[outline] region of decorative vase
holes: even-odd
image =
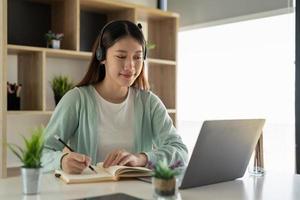
[[[152,181],[154,192],[154,198],[157,199],[176,199],[177,193],[176,178],[169,179],[167,180],[154,177],[153,177]]]
[[[41,174],[42,174],[41,168],[23,168],[22,166],[21,171],[22,181],[23,189],[23,193],[27,195],[37,194],[39,193],[40,185]]]
[[[51,47],[54,49],[60,49],[60,40],[51,40]]]
[[[158,0],[157,3],[157,7],[162,10],[165,11],[167,11],[167,2],[169,1],[165,0]]]

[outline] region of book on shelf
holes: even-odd
[[[61,170],[55,170],[55,173],[56,177],[59,177],[68,184],[77,183],[89,183],[93,182],[110,181],[116,181],[123,177],[125,178],[134,177],[146,177],[151,176],[152,172],[151,170],[145,167],[140,167],[118,166],[118,165],[105,168],[103,167],[103,163],[98,163],[94,168],[97,173],[96,173],[88,168],[87,168],[80,174],[69,174]]]

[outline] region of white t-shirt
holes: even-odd
[[[121,103],[112,103],[106,100],[99,94],[95,88],[94,89],[95,95],[97,99],[98,105],[100,112],[100,120],[98,124],[98,130],[99,138],[97,154],[97,160],[100,162],[106,158],[107,154],[111,152],[116,149],[124,149],[132,153],[134,142],[134,96],[134,92],[130,87],[128,93],[128,94],[125,100]]]

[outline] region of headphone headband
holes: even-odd
[[[98,47],[97,45],[96,53],[96,57],[98,61],[102,61],[103,58],[105,58],[106,52],[106,51],[102,46],[102,42],[103,36],[105,32],[105,31],[107,28],[108,27],[112,24],[116,22],[121,22],[121,21],[128,22],[132,23],[133,24],[138,27],[138,28],[141,32],[141,34],[143,34],[142,31],[142,26],[139,22],[137,25],[129,21],[124,20],[120,20],[120,21],[112,21],[106,24],[102,29],[100,33]],[[146,43],[145,41],[144,48],[144,52],[143,59],[145,60],[147,56],[147,50]]]

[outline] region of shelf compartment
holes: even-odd
[[[42,104],[43,100],[42,93],[42,71],[43,63],[45,58],[43,52],[35,51],[29,51],[25,50],[23,51],[17,52],[14,58],[10,58],[8,64],[8,76],[11,77],[7,80],[11,82],[16,82],[22,85],[22,88],[20,94],[20,110],[42,110],[43,108]]]
[[[80,1],[80,51],[92,51],[94,43],[99,35],[102,28],[109,22],[113,20],[118,20],[120,19],[125,20],[136,21],[135,12],[134,8],[127,8],[120,4],[110,3],[104,2],[84,1]]]
[[[48,111],[53,111],[55,108],[54,94],[50,83],[54,77],[60,75],[67,76],[74,84],[78,84],[83,78],[88,68],[89,62],[88,60],[63,58],[52,57],[46,59],[45,70],[44,90],[45,92],[45,110]]]
[[[50,30],[56,33],[64,33],[64,38],[62,41],[61,48],[64,49],[76,50],[77,45],[78,29],[78,18],[76,18],[77,14],[78,1],[76,0],[46,1],[40,1],[18,0],[8,0],[8,44],[26,45],[29,46],[46,47],[46,41],[44,35]]]
[[[147,41],[156,45],[157,46],[153,49],[149,50],[148,58],[149,57],[155,59],[169,60],[176,61],[176,49],[177,43],[176,45],[177,39],[177,27],[178,19],[176,18],[164,18],[162,19],[152,19],[148,20],[148,37]]]
[[[80,12],[80,51],[92,51],[93,46],[96,39],[99,34],[102,27],[106,24],[107,20],[107,15],[98,13],[82,10]]]
[[[176,92],[175,87],[176,89],[176,67],[172,65],[164,65],[153,63],[148,63],[147,72],[148,70],[148,76],[150,87],[151,90],[157,95],[158,95],[163,102],[167,108],[175,108]]]

